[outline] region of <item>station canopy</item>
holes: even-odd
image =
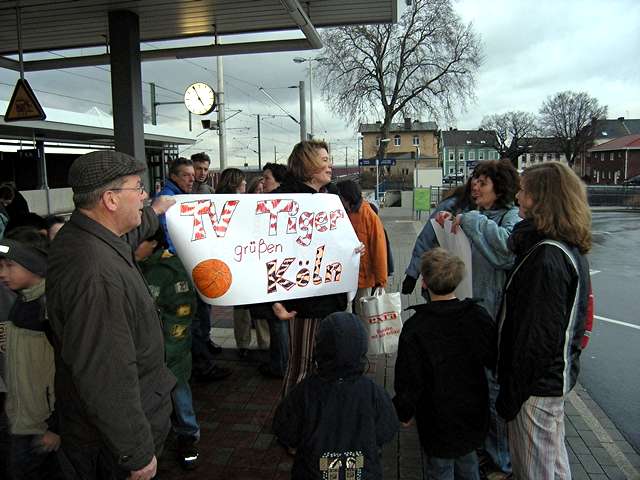
[[[19,52],[18,29],[24,53],[106,46],[109,38],[109,11],[128,10],[139,16],[141,42],[176,40],[195,37],[213,37],[216,33],[220,36],[290,30],[300,30],[305,38],[213,45],[202,47],[181,47],[142,51],[142,60],[151,60],[309,49],[322,47],[316,28],[355,24],[389,23],[397,21],[398,0],[138,0],[3,0],[0,5],[0,67],[19,70],[15,55]],[[109,63],[106,54],[44,60],[32,60],[25,62],[25,71],[31,71]]]

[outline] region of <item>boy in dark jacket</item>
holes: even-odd
[[[177,453],[179,462],[184,469],[191,470],[197,466],[199,458],[198,443],[200,435],[200,430],[193,407],[192,394],[189,382],[192,368],[191,344],[192,340],[191,332],[192,322],[197,308],[196,293],[189,276],[178,257],[170,253],[162,227],[160,227],[153,236],[141,243],[135,251],[135,255],[159,310],[163,325],[165,353],[167,366],[176,377],[177,383],[171,394],[173,404],[172,427],[177,436]]]
[[[370,379],[363,375],[366,363],[367,342],[366,333],[359,318],[349,313],[334,313],[322,320],[318,327],[314,357],[317,367],[315,372],[293,388],[276,409],[273,426],[274,433],[283,444],[296,449],[291,478],[308,480],[319,479],[382,479],[382,467],[379,452],[382,445],[392,439],[399,427],[397,417],[387,393]]]
[[[458,300],[453,292],[465,275],[464,263],[441,248],[436,248],[424,253],[421,266],[423,285],[431,294],[431,303],[411,307],[417,312],[404,325],[400,338],[395,371],[395,396],[393,400],[400,421],[407,427],[415,415],[420,439],[425,455],[423,466],[425,478],[432,480],[480,480],[479,467],[475,449],[482,446],[488,429],[488,390],[484,366],[493,366],[496,352],[495,328],[487,311],[472,299]]]

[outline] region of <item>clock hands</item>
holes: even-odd
[[[203,101],[199,95],[197,90],[194,85],[192,88],[198,99],[203,106],[205,106],[204,102]]]

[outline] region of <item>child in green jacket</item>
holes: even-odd
[[[160,227],[154,236],[141,243],[135,251],[135,255],[159,310],[163,325],[167,366],[178,379],[172,394],[173,408],[172,425],[177,436],[178,458],[183,468],[192,469],[197,466],[199,453],[196,445],[200,436],[200,430],[193,407],[192,394],[189,383],[192,365],[191,348],[191,326],[196,310],[196,293],[189,276],[178,257],[168,251],[163,231]]]

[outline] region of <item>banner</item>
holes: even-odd
[[[198,195],[175,195],[176,203],[166,213],[169,235],[184,266],[190,274],[203,301],[213,305],[241,305],[356,291],[358,282],[359,254],[353,253],[360,243],[338,196],[329,194],[274,194]]]
[[[434,219],[430,219],[431,223],[436,235],[439,245],[450,253],[459,257],[465,264],[466,275],[456,289],[455,294],[460,300],[473,297],[472,280],[472,260],[471,245],[469,239],[460,227],[456,233],[452,233],[452,220],[446,220],[443,228]]]

